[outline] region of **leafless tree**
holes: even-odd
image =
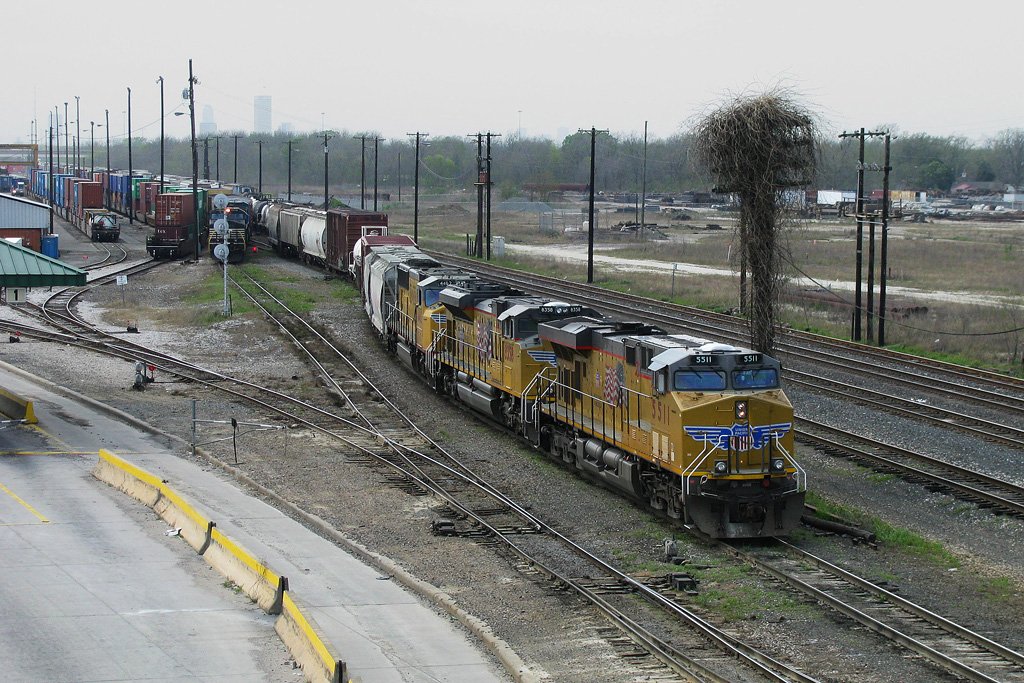
[[[992,146],[994,150],[1004,178],[1019,192],[1024,181],[1024,129],[1017,128],[1003,130],[992,139]]]
[[[817,160],[817,125],[811,112],[796,103],[790,92],[775,90],[759,95],[738,97],[715,110],[697,123],[694,147],[699,162],[706,166],[718,184],[718,190],[737,194],[741,200],[740,221],[741,263],[745,262],[751,273],[750,304],[747,308],[752,348],[765,353],[773,353],[779,293],[781,288],[782,273],[778,235],[784,219],[783,193],[786,188],[807,185],[813,178]]]

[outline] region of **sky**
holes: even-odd
[[[819,116],[826,133],[886,125],[895,131],[964,136],[979,144],[1005,128],[1024,127],[1024,97],[1018,92],[1024,3],[987,0],[955,4],[947,0],[840,3],[835,1],[537,0],[391,0],[322,2],[257,0],[230,3],[49,0],[45,3],[17,2],[3,8],[4,94],[0,115],[0,143],[29,142],[35,120],[39,138],[45,138],[55,106],[63,127],[67,101],[71,135],[81,132],[83,147],[104,140],[105,110],[109,110],[111,140],[125,137],[128,88],[132,91],[132,136],[154,139],[160,136],[160,75],[165,79],[165,130],[168,137],[188,138],[187,104],[181,98],[191,57],[196,78],[196,122],[209,104],[220,132],[251,132],[254,125],[253,96],[271,95],[273,129],[287,122],[297,132],[326,129],[374,133],[390,139],[405,139],[408,132],[463,136],[480,131],[557,139],[591,125],[622,136],[642,135],[646,120],[653,139],[683,132],[704,113],[738,95],[782,87]]]

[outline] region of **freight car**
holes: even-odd
[[[364,236],[383,236],[388,234],[388,217],[385,213],[346,208],[334,208],[326,212],[287,204],[261,205],[257,221],[260,228],[266,230],[270,244],[279,253],[300,258],[304,261],[325,267],[345,275],[349,274],[352,261],[352,254],[357,242]]]
[[[147,236],[146,247],[149,254],[155,258],[176,258],[197,253],[195,231],[195,206],[192,193],[166,193],[156,195],[156,202],[153,233]]]
[[[807,478],[794,457],[793,408],[780,385],[780,362],[751,350],[689,336],[673,334],[636,322],[604,318],[585,306],[533,296],[441,264],[409,244],[374,245],[372,237],[356,248],[356,277],[371,324],[391,351],[413,370],[423,375],[439,393],[451,396],[527,439],[534,447],[608,486],[718,538],[785,536],[800,523]]]

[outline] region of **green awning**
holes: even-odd
[[[79,269],[21,246],[0,239],[0,287],[11,288],[15,287],[82,286],[86,284],[87,273]]]

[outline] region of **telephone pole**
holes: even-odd
[[[407,133],[408,136],[414,136],[415,153],[414,180],[414,241],[418,243],[418,211],[419,189],[419,152],[421,144],[421,138],[429,137],[429,133],[417,132],[413,133]]]
[[[381,138],[375,135],[373,139],[374,143],[374,184],[373,207],[373,211],[377,212],[378,206],[378,160],[379,142]]]
[[[356,139],[360,140],[361,144],[361,163],[360,186],[360,209],[365,209],[365,143],[368,136],[364,134],[362,135],[352,136]]]
[[[889,206],[890,201],[889,192],[889,177],[891,169],[890,162],[890,148],[891,136],[887,132],[884,136],[883,191],[881,214],[881,228],[882,232],[880,274],[879,314],[878,331],[878,347],[885,346],[886,295],[887,283],[887,253]]]
[[[215,140],[215,180],[220,184],[219,165],[220,158],[219,141],[223,136],[209,136],[209,139]]]
[[[608,133],[608,130],[599,130],[593,127],[589,131],[585,129],[579,129],[577,133],[589,133],[591,138],[590,172],[589,187],[589,197],[588,212],[589,216],[588,237],[588,266],[587,283],[593,283],[593,253],[595,222],[595,213],[594,202],[595,192],[594,188],[595,182],[595,170],[596,136],[600,133]]]
[[[491,259],[491,197],[492,183],[491,164],[492,160],[491,151],[491,139],[494,137],[501,137],[501,135],[488,132],[486,134],[486,155],[485,159],[486,171],[485,183],[486,191],[486,257],[488,261]]]
[[[128,148],[128,193],[127,206],[128,210],[129,224],[133,226],[134,218],[134,206],[133,185],[132,181],[133,175],[132,142],[131,137],[131,88],[127,87],[127,126]]]
[[[325,213],[329,208],[328,177],[328,167],[329,159],[328,142],[333,136],[329,135],[329,131],[323,131],[324,145],[324,190],[325,200],[324,207]]]
[[[476,138],[477,152],[477,163],[478,177],[475,183],[477,194],[477,221],[476,236],[474,248],[474,255],[478,258],[482,257],[483,253],[483,240],[484,234],[483,213],[484,189],[483,185],[485,172],[483,162],[483,133],[478,133],[468,135]]]
[[[241,135],[235,135],[231,136],[234,141],[234,178],[233,183],[237,183],[237,175],[238,147],[237,143]]]
[[[259,140],[255,142],[257,143],[259,149],[258,156],[258,193],[262,196],[262,146],[264,142],[263,140]]]
[[[865,139],[869,137],[879,137],[887,134],[879,131],[866,132],[864,127],[858,131],[850,133],[844,132],[838,136],[842,138],[858,137],[859,145],[857,180],[857,191],[855,209],[857,230],[855,272],[855,302],[853,314],[851,337],[852,341],[860,341],[862,337],[861,322],[863,308],[862,289],[863,255],[863,228],[865,216],[864,203]],[[873,262],[874,224],[872,221],[870,225],[869,268],[869,290],[873,290]],[[869,291],[868,314],[868,337],[871,338],[871,323],[873,304],[873,291]]]

